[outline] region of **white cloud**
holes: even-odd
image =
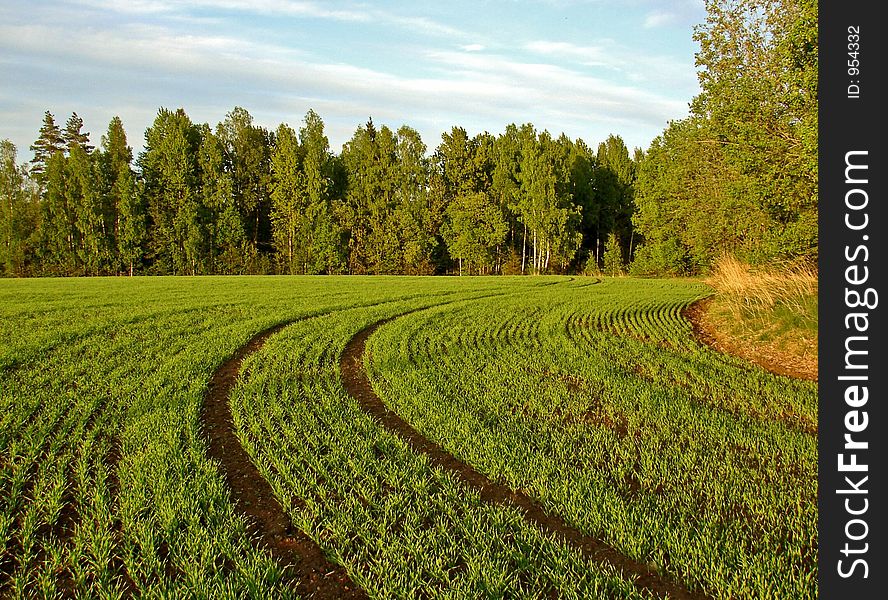
[[[643,27],[649,29],[661,27],[674,24],[674,23],[678,22],[678,15],[671,12],[653,11],[655,12],[648,13],[644,20]]]
[[[526,44],[525,49],[531,52],[567,63],[596,68],[604,68],[621,75],[628,81],[639,83],[649,83],[667,85],[689,98],[696,92],[696,78],[692,59],[682,61],[663,54],[653,54],[643,53],[633,48],[623,46],[613,40],[599,40],[596,45],[581,46],[569,43],[540,40]]]
[[[540,40],[523,47],[538,60],[521,60],[490,52],[483,43],[447,44],[452,50],[424,50],[414,60],[424,70],[412,75],[396,66],[387,68],[338,63],[285,45],[242,37],[240,33],[204,34],[205,29],[163,26],[164,19],[112,19],[113,26],[73,26],[63,20],[25,21],[20,25],[0,23],[0,53],[7,62],[0,61],[0,75],[16,83],[14,93],[0,93],[0,122],[11,124],[24,106],[34,114],[27,141],[33,141],[45,108],[63,115],[76,109],[87,121],[95,141],[112,115],[120,113],[135,147],[159,106],[184,106],[195,121],[218,122],[233,105],[245,106],[263,126],[274,127],[282,121],[296,124],[309,107],[319,112],[329,127],[328,135],[335,148],[371,115],[379,123],[415,125],[432,149],[441,131],[455,124],[496,133],[509,122],[533,122],[539,127],[593,141],[611,132],[621,134],[631,144],[645,145],[669,120],[686,114],[686,103],[648,90],[632,81],[632,71],[618,84],[586,68],[593,65],[621,72],[640,57],[613,58],[602,41],[584,46]],[[318,8],[314,3],[262,0],[257,4],[240,0],[202,0],[206,5],[258,6],[267,10],[309,11]],[[172,11],[183,3],[138,0],[137,9],[145,11]],[[397,24],[444,32],[434,20],[403,18]],[[648,71],[678,70],[678,66],[652,60]],[[108,0],[89,0],[94,7]]]

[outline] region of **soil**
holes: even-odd
[[[517,507],[528,521],[580,549],[586,557],[597,562],[610,564],[632,579],[636,587],[649,591],[659,597],[677,599],[701,599],[707,596],[693,592],[661,575],[647,566],[626,556],[599,539],[587,535],[572,527],[561,518],[547,513],[535,500],[502,484],[493,481],[421,434],[394,412],[388,409],[374,391],[363,364],[366,341],[378,327],[393,319],[385,319],[374,324],[355,335],[348,343],[340,359],[340,367],[343,384],[350,395],[357,400],[363,410],[406,441],[414,451],[425,454],[436,465],[452,473],[465,483],[480,490],[481,497],[484,501]]]
[[[282,324],[259,333],[218,368],[211,379],[204,401],[203,422],[209,443],[209,456],[219,462],[236,507],[247,517],[253,536],[283,565],[287,567],[287,578],[298,594],[303,597],[323,599],[344,598],[367,598],[366,593],[353,583],[343,567],[329,561],[320,547],[303,532],[295,528],[275,496],[270,485],[262,476],[240,443],[235,433],[228,398],[238,376],[242,362],[247,355],[260,349],[268,338],[286,325]]]
[[[701,343],[707,345],[720,352],[733,355],[753,363],[772,373],[804,380],[817,381],[817,360],[807,359],[781,351],[771,346],[744,343],[731,337],[713,325],[707,316],[711,300],[707,298],[690,304],[682,310],[682,315],[690,322],[696,339]]]

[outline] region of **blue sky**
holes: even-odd
[[[194,122],[218,123],[236,105],[248,109],[256,123],[273,129],[283,121],[297,128],[309,107],[321,114],[334,152],[369,118],[394,128],[406,123],[419,131],[430,151],[439,144],[441,133],[458,124],[473,134],[484,130],[499,134],[509,122],[527,123],[595,145],[611,133],[622,135],[628,146],[646,147],[670,120],[685,117],[688,103],[697,92],[692,27],[706,18],[701,0],[532,0],[405,2],[300,1],[296,0],[52,0],[46,1],[0,0],[0,138],[10,138],[18,147],[20,160],[28,159],[45,110],[50,110],[60,125],[76,110],[96,145],[114,114],[122,118],[131,145],[140,151],[144,133],[160,107],[183,107]]]

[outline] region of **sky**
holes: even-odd
[[[184,108],[193,122],[216,125],[237,105],[249,110],[256,124],[272,129],[285,122],[297,129],[309,108],[321,115],[334,153],[368,120],[396,129],[404,123],[418,130],[430,152],[440,143],[441,134],[458,124],[472,135],[480,132],[501,133],[507,124],[530,122],[556,136],[563,132],[594,147],[610,134],[621,135],[628,146],[646,148],[671,120],[686,117],[690,100],[699,91],[694,63],[693,26],[706,20],[702,0],[457,0],[380,2],[275,0],[0,0],[0,139],[8,138],[19,148],[19,162],[27,160],[47,109],[61,127],[73,111],[78,113],[96,146],[115,114],[122,119],[130,144],[138,152],[159,108]]]

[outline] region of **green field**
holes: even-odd
[[[260,545],[225,482],[220,463],[209,458],[201,407],[213,372],[259,331],[290,322],[245,360],[230,401],[235,433],[296,529],[304,532],[371,597],[512,598],[645,598],[659,592],[641,584],[617,561],[601,559],[533,520],[512,502],[494,501],[367,411],[345,388],[339,360],[350,339],[369,326],[387,319],[369,338],[363,360],[376,394],[417,433],[489,480],[537,503],[545,514],[698,598],[814,598],[817,594],[816,384],[784,378],[698,345],[680,310],[710,290],[693,281],[546,277],[445,278],[331,276],[0,280],[0,597],[120,597],[277,598],[297,595],[289,570]]]

